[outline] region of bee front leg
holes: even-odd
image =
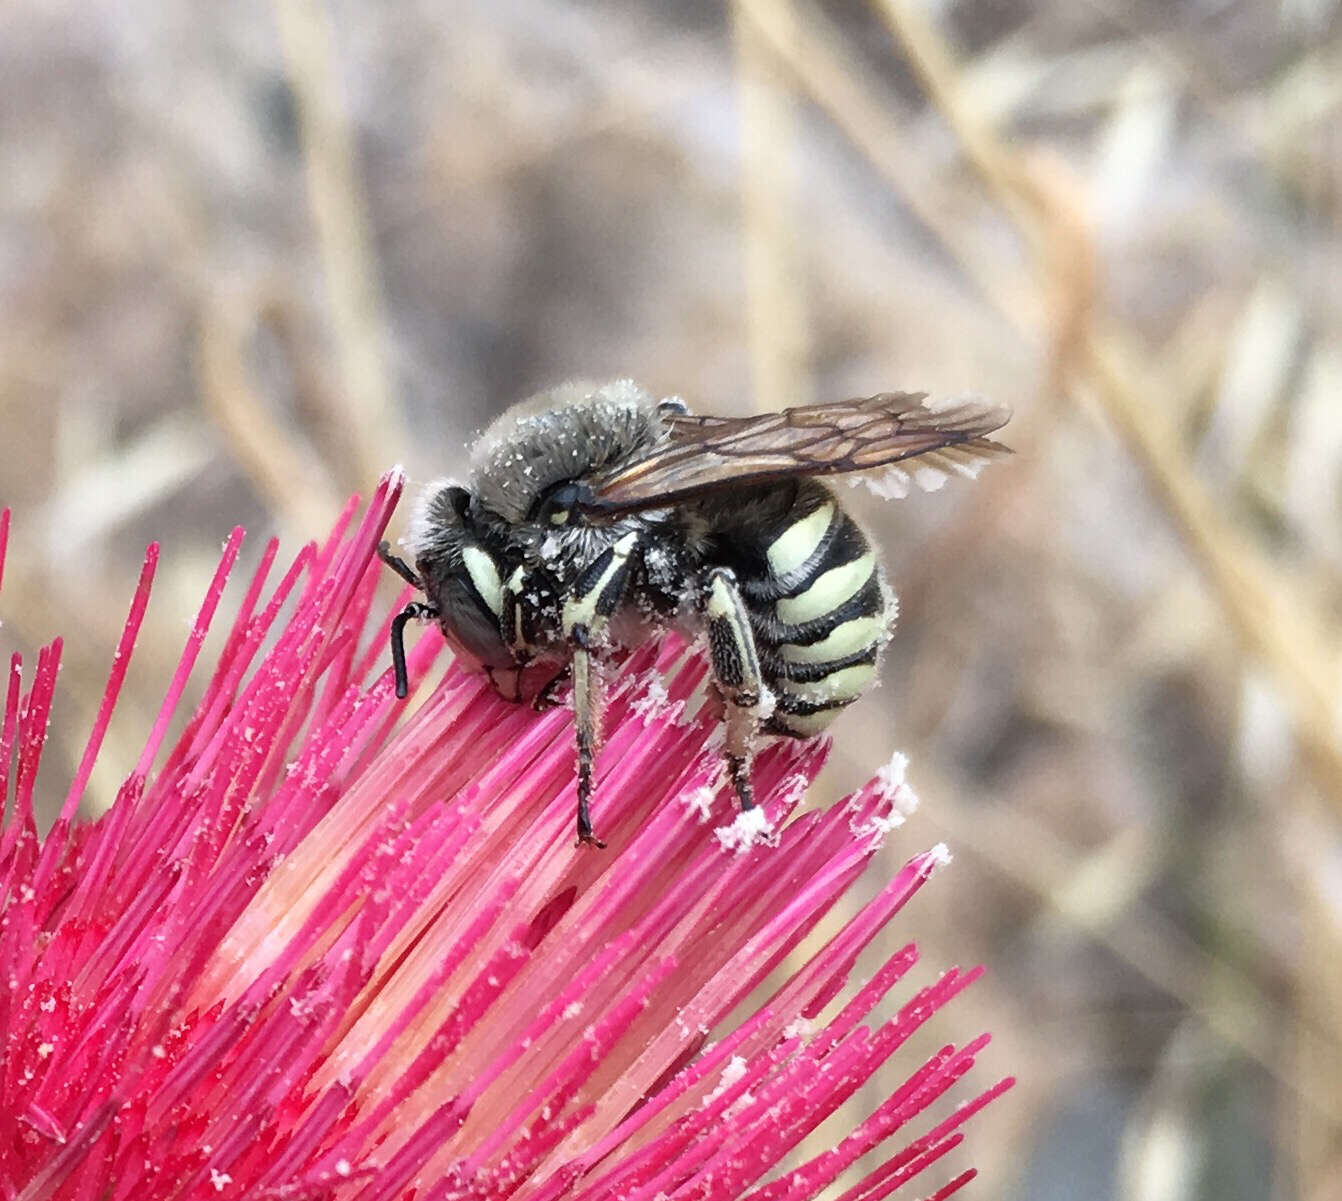
[[[542,686],[537,692],[532,701],[532,707],[535,712],[543,712],[555,706],[559,703],[556,697],[559,688],[572,677],[572,663],[566,663],[559,668]]]
[[[508,668],[499,668],[485,667],[485,674],[493,691],[503,700],[516,704],[523,700],[522,689],[522,674],[525,667],[519,666]]]
[[[599,733],[601,701],[599,683],[593,668],[588,628],[578,624],[570,632],[573,648],[572,666],[578,774],[577,789],[577,843],[601,849],[607,845],[594,834],[590,813],[590,801],[594,786],[594,762]]]
[[[577,844],[604,847],[605,843],[594,835],[590,814],[590,802],[594,787],[594,762],[600,734],[601,690],[593,653],[611,616],[622,603],[629,578],[630,560],[638,545],[638,535],[631,531],[614,542],[579,575],[563,605],[562,626],[571,654],[578,768]]]
[[[704,587],[704,602],[711,664],[715,681],[725,704],[725,736],[724,759],[730,779],[744,812],[755,807],[751,774],[754,747],[760,722],[767,717],[772,708],[773,699],[763,680],[756,645],[747,610],[736,586],[735,574],[728,568],[714,568],[707,575]]]

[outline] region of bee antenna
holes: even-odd
[[[404,628],[407,622],[415,618],[438,618],[438,609],[418,601],[409,604],[393,618],[390,628],[390,638],[395,686],[395,694],[398,699],[404,699],[408,694],[408,676],[404,643]]]

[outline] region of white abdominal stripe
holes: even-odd
[[[768,547],[766,556],[770,570],[777,579],[785,579],[810,562],[831,529],[836,507],[831,500],[817,507],[814,511],[790,524]]]
[[[861,695],[872,682],[875,675],[876,647],[871,647],[868,658],[844,667],[835,667],[812,681],[798,681],[789,677],[780,681],[779,686],[783,696],[822,706],[847,704]]]
[[[775,612],[779,620],[786,625],[801,625],[818,620],[838,611],[859,593],[875,575],[875,556],[869,551],[855,559],[830,567],[795,595],[780,598],[775,604]]]
[[[787,663],[812,663],[847,657],[867,645],[878,644],[886,637],[885,609],[886,596],[876,558],[868,551],[857,558],[823,571],[812,584],[765,607],[756,634]]]
[[[798,679],[795,674],[774,676],[776,702],[770,725],[781,731],[806,736],[820,732],[847,706],[858,699],[875,681],[881,644],[878,640],[864,650],[843,660],[809,666],[804,679]]]
[[[841,622],[819,641],[808,644],[784,643],[778,647],[779,658],[788,665],[787,674],[799,679],[796,669],[801,665],[826,665],[835,660],[844,659],[867,648],[877,646],[886,634],[886,624],[880,616],[860,616]]]
[[[886,613],[888,596],[877,560],[857,524],[831,501],[792,522],[768,547],[767,558],[774,577],[756,585],[756,633],[767,678],[776,692],[776,707],[769,724],[776,731],[805,737],[821,732],[842,709],[862,695],[874,683],[880,652],[889,635]]]

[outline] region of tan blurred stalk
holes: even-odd
[[[326,6],[322,0],[275,0],[276,17],[296,103],[308,181],[308,193],[324,268],[338,385],[329,392],[330,401],[358,475],[370,488],[382,470],[399,461],[408,444],[407,430],[386,364],[387,329],[358,163],[357,145],[341,83]]]

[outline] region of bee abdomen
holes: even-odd
[[[815,493],[798,501],[766,547],[767,572],[743,582],[743,592],[751,601],[752,621],[763,673],[775,696],[775,708],[767,726],[773,732],[805,738],[821,732],[842,709],[862,695],[875,681],[880,653],[890,635],[895,605],[876,557],[861,529],[825,489],[819,504]]]

